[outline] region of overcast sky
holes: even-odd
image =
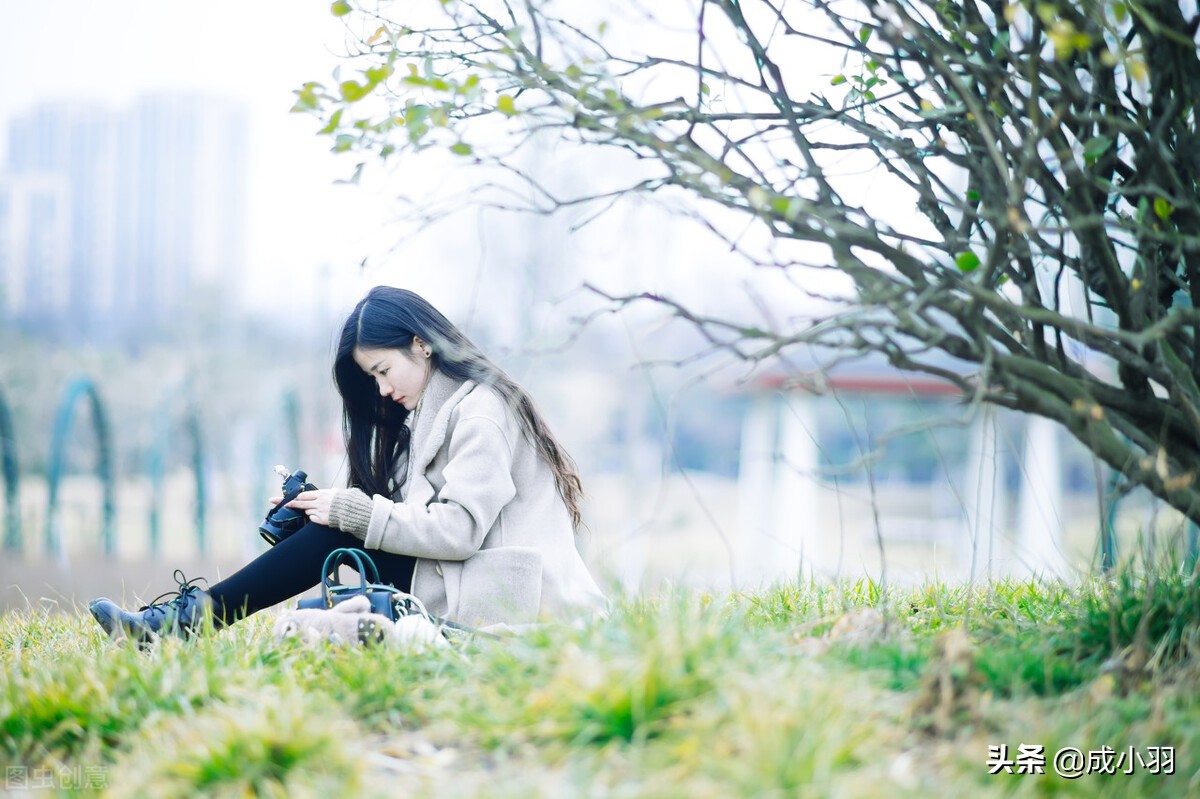
[[[206,0],[124,0],[52,0],[33,2],[4,1],[0,32],[0,152],[7,153],[6,132],[9,119],[42,101],[81,101],[119,108],[152,91],[197,92],[241,100],[250,113],[249,220],[247,255],[250,268],[241,290],[251,305],[279,279],[301,280],[310,294],[319,286],[321,265],[350,278],[339,282],[350,298],[361,291],[349,264],[358,238],[377,224],[383,210],[356,188],[332,185],[353,166],[330,155],[326,138],[315,136],[316,119],[287,113],[294,99],[291,91],[305,81],[327,79],[337,60],[334,51],[340,39],[340,24],[329,12],[329,2],[306,0]]]

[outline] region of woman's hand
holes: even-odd
[[[297,495],[295,499],[287,504],[287,507],[304,512],[310,521],[324,525],[328,525],[331,504],[338,489],[317,489],[303,492]],[[279,496],[270,498],[269,502],[273,505],[277,505],[283,498]]]

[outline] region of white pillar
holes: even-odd
[[[1001,478],[1000,455],[997,443],[997,413],[995,408],[986,405],[980,407],[973,426],[967,458],[966,483],[963,488],[966,505],[966,523],[960,546],[960,562],[972,583],[982,572],[990,574],[990,558],[995,549],[1003,521],[1004,497],[1004,486]]]
[[[1044,417],[1028,415],[1026,421],[1025,448],[1019,510],[1018,533],[1014,567],[1024,573],[1040,574],[1049,577],[1066,577],[1066,564],[1061,547],[1063,519],[1062,512],[1062,468],[1058,424]]]
[[[809,579],[815,572],[829,571],[824,549],[820,544],[822,531],[819,524],[819,487],[817,482],[818,454],[815,398],[807,394],[797,393],[788,396],[780,410],[780,459],[776,484],[775,518],[770,539],[763,548],[762,556],[773,579]]]
[[[743,421],[740,448],[738,479],[739,531],[736,562],[734,572],[737,587],[754,587],[774,576],[767,573],[762,555],[772,535],[773,505],[775,499],[778,457],[779,415],[779,401],[773,394],[762,394],[755,397]]]

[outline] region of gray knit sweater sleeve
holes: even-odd
[[[372,499],[358,488],[338,489],[330,506],[330,526],[354,535],[359,538],[365,538],[370,522],[372,510]]]

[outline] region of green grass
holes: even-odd
[[[1011,581],[971,587],[941,584],[891,591],[875,583],[781,585],[756,593],[703,594],[678,591],[620,604],[608,618],[578,629],[550,628],[516,639],[474,642],[414,655],[387,649],[308,648],[271,639],[271,617],[261,615],[197,641],[166,641],[149,652],[110,643],[88,617],[25,611],[0,616],[0,760],[28,768],[103,767],[110,794],[118,796],[310,796],[347,795],[714,797],[745,796],[1183,796],[1200,787],[1199,610],[1196,579],[1175,570],[1144,577],[1132,572],[1078,586]],[[988,775],[988,744],[1082,748],[1176,746],[1176,775],[1087,776],[1071,781],[1052,775]],[[930,726],[937,709],[922,705],[937,674],[960,690],[945,727]],[[844,634],[846,613],[878,608],[884,624],[865,640]],[[1145,668],[1133,676],[1112,671],[1113,658],[1140,652]],[[968,661],[954,661],[943,651],[950,632],[969,640]]]

